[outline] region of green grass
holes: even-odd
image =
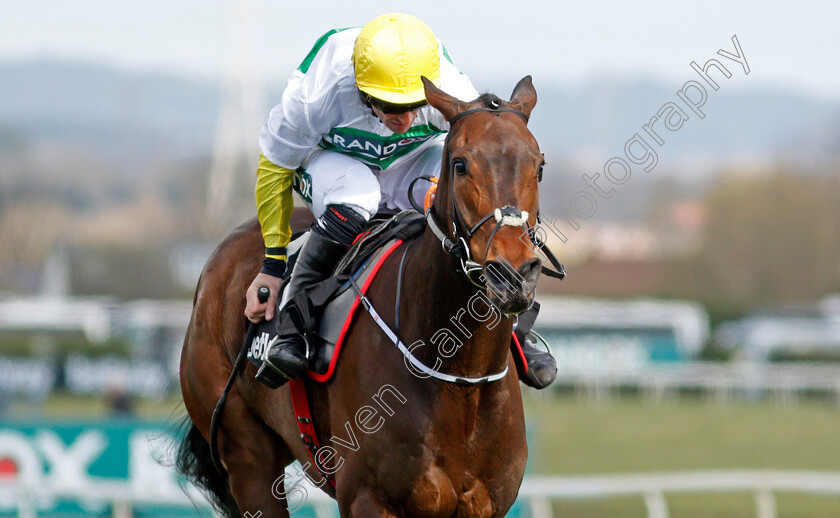
[[[578,398],[528,397],[526,403],[531,451],[531,468],[533,473],[562,475],[681,470],[734,469],[840,470],[840,409],[824,403],[804,401],[794,406],[778,406],[769,402],[720,404],[687,398],[660,405],[648,403],[638,398],[626,398],[590,404]]]
[[[669,518],[756,518],[756,506],[753,496],[747,493],[720,493],[708,494],[693,493],[667,495]],[[641,497],[622,497],[591,500],[556,501],[553,505],[554,516],[560,518],[647,518],[647,511]],[[840,516],[840,498],[820,495],[782,493],[776,495],[777,518],[834,518]]]
[[[811,470],[840,471],[840,409],[824,402],[804,401],[795,406],[779,406],[770,402],[736,402],[721,406],[699,398],[682,398],[659,405],[634,397],[592,402],[570,396],[560,397],[530,392],[525,398],[529,437],[529,474],[570,476],[615,473],[738,469],[753,470]],[[754,497],[750,492],[729,493],[674,493],[666,495],[670,518],[754,517],[756,513]],[[567,518],[600,517],[642,518],[647,516],[644,500],[641,496],[553,502],[555,516]],[[779,518],[809,518],[840,517],[840,497],[794,493],[775,494]]]
[[[17,419],[74,420],[95,420],[106,419],[111,416],[105,397],[83,396],[66,393],[57,393],[40,402],[34,402],[27,400],[15,400],[6,410],[4,416]],[[161,421],[174,420],[186,414],[179,394],[173,394],[161,399],[148,399],[136,398],[134,417],[143,420]]]

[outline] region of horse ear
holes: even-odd
[[[429,104],[441,112],[447,122],[460,111],[461,102],[456,98],[451,96],[435,86],[431,81],[424,76],[420,77],[423,82],[426,99]]]
[[[537,95],[532,83],[532,79],[530,75],[527,75],[520,80],[515,87],[512,93],[510,102],[513,106],[529,116],[537,101]]]

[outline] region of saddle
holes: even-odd
[[[408,210],[386,218],[376,218],[369,222],[366,232],[362,233],[335,266],[332,277],[315,285],[301,294],[294,294],[290,302],[290,311],[278,312],[278,318],[257,324],[253,339],[248,349],[247,358],[256,366],[260,366],[263,353],[277,337],[296,331],[304,335],[307,343],[307,357],[309,361],[309,378],[319,382],[327,382],[334,373],[344,336],[349,328],[359,302],[359,292],[364,293],[383,262],[402,242],[422,232],[426,225],[425,217],[417,211]],[[298,253],[309,236],[309,230],[294,236],[287,248],[288,266],[283,289],[288,285],[288,280]]]

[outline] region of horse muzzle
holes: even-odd
[[[489,260],[484,263],[484,275],[488,296],[493,304],[506,316],[517,315],[530,307],[534,299],[537,282],[541,272],[541,262],[535,258],[528,261],[517,269],[502,258],[501,260]]]

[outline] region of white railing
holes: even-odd
[[[545,518],[553,516],[551,506],[552,500],[593,499],[620,496],[638,496],[644,499],[649,518],[668,518],[668,509],[665,494],[680,493],[716,493],[749,492],[754,494],[758,518],[776,518],[775,492],[781,491],[840,496],[840,472],[784,471],[698,471],[686,472],[580,476],[572,477],[529,477],[524,481],[519,494],[520,501],[528,503],[532,518]],[[196,492],[191,492],[192,501],[183,493],[158,494],[134,490],[128,484],[108,481],[88,483],[83,486],[63,487],[29,486],[0,480],[0,498],[7,503],[11,499],[17,502],[18,517],[23,518],[36,518],[37,512],[32,503],[39,499],[62,498],[111,502],[115,518],[131,518],[133,506],[147,504],[179,506],[193,506],[192,502],[203,504],[203,498]],[[319,518],[333,518],[335,507],[325,493],[310,487],[308,503],[312,504]]]
[[[787,491],[826,495],[840,495],[840,472],[778,471],[700,471],[694,472],[607,475],[577,477],[531,477],[524,482],[520,492],[520,498],[530,501],[533,518],[544,518],[552,516],[550,501],[569,499],[594,499],[618,496],[642,496],[647,508],[648,518],[668,518],[668,510],[665,493],[703,493],[750,492],[754,494],[758,518],[776,518],[775,491]]]
[[[607,396],[612,392],[623,387],[634,387],[639,389],[642,395],[655,399],[666,398],[681,390],[697,390],[722,403],[739,396],[769,396],[783,403],[792,403],[803,394],[812,393],[822,394],[832,398],[840,406],[840,365],[830,364],[733,362],[727,363],[693,362],[689,363],[661,363],[638,369],[589,369],[585,371],[564,371],[561,364],[555,386],[573,386],[584,395],[598,398]]]

